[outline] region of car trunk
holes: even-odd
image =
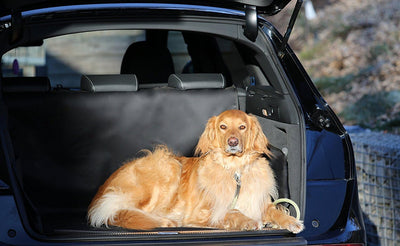
[[[89,227],[86,216],[87,208],[98,188],[124,161],[140,156],[140,149],[151,149],[158,144],[165,144],[178,154],[192,157],[198,138],[203,131],[208,118],[225,110],[237,108],[245,110],[244,101],[250,111],[264,106],[256,101],[261,99],[260,92],[267,93],[271,98],[268,106],[274,105],[274,111],[284,111],[286,106],[281,95],[270,88],[251,88],[246,92],[232,87],[223,89],[206,89],[182,91],[170,88],[149,89],[133,92],[106,92],[98,93],[76,92],[15,92],[5,93],[5,102],[8,108],[9,132],[15,157],[12,165],[20,190],[19,204],[25,210],[26,220],[35,233],[51,237],[70,236],[78,237],[115,236],[129,235],[137,237],[152,235],[200,235],[220,233],[227,236],[232,233],[219,230],[195,228],[170,228],[158,229],[147,232],[122,229],[117,227],[96,229]],[[291,122],[285,115],[274,114],[275,120],[258,117],[265,133],[274,147],[273,151],[276,157],[271,163],[276,173],[280,197],[291,198],[301,205],[303,211],[303,182],[301,162],[295,160],[301,155],[299,124]],[[277,234],[277,230],[265,229],[265,233]],[[246,234],[259,235],[261,232],[246,232]],[[281,230],[278,234],[288,234]]]
[[[305,133],[303,117],[293,91],[285,86],[285,79],[274,67],[274,61],[262,57],[259,43],[251,49],[242,44],[249,41],[242,37],[241,43],[236,45],[244,57],[247,53],[249,62],[244,64],[248,79],[257,81],[256,85],[250,81],[229,84],[226,88],[208,88],[209,83],[192,90],[184,90],[165,85],[155,87],[147,86],[134,91],[115,91],[91,92],[80,90],[50,89],[47,78],[36,77],[36,81],[22,77],[8,88],[6,79],[2,79],[3,99],[7,112],[7,144],[2,146],[8,155],[7,162],[14,194],[23,224],[30,235],[41,240],[94,240],[135,240],[148,243],[148,239],[169,241],[199,239],[205,242],[219,238],[225,242],[238,243],[245,239],[249,242],[261,239],[269,244],[279,241],[286,245],[306,243],[301,237],[295,237],[288,231],[268,228],[258,231],[228,231],[209,228],[158,228],[147,231],[130,230],[116,227],[92,228],[87,221],[87,208],[100,185],[127,160],[141,156],[141,149],[152,149],[159,144],[165,144],[178,155],[193,156],[194,149],[208,119],[228,109],[238,109],[256,115],[271,145],[275,158],[270,161],[275,173],[280,197],[291,199],[299,205],[301,213],[299,218],[304,219],[305,201]],[[112,83],[119,83],[123,78],[119,75],[112,78]],[[261,61],[254,62],[252,57],[257,57]],[[233,32],[231,39],[240,35]],[[36,32],[31,30],[33,41]],[[235,23],[232,30],[239,30]]]

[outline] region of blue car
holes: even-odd
[[[2,58],[0,89],[0,245],[118,245],[189,244],[238,245],[366,245],[366,234],[358,199],[355,163],[350,138],[335,114],[321,96],[294,53],[288,45],[290,34],[303,1],[297,1],[285,33],[280,34],[268,20],[269,16],[278,14],[291,0],[135,0],[119,1],[85,0],[68,1],[60,0],[0,0],[0,51]],[[159,144],[165,144],[175,152],[185,156],[193,156],[196,144],[209,118],[229,109],[238,109],[255,116],[269,140],[272,157],[270,164],[275,173],[279,196],[290,213],[304,222],[305,229],[297,235],[283,229],[266,227],[260,230],[231,231],[212,228],[184,227],[157,228],[149,230],[133,230],[114,226],[94,228],[88,222],[86,210],[101,184],[127,160],[142,156],[141,150],[150,149]]]

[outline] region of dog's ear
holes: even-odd
[[[217,118],[218,117],[214,116],[209,119],[207,123],[204,131],[200,137],[197,145],[195,151],[195,155],[199,155],[204,154],[214,147],[215,143],[216,133],[216,124]]]
[[[257,152],[266,154],[269,158],[273,155],[272,154],[268,148],[269,142],[267,138],[264,134],[263,132],[260,124],[256,117],[252,115],[249,115],[250,123],[250,129],[249,133],[250,135],[249,140],[250,149]]]

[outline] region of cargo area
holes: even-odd
[[[47,239],[68,237],[93,239],[97,237],[117,238],[124,236],[137,238],[146,237],[190,237],[217,236],[228,237],[234,235],[258,236],[264,234],[279,236],[291,235],[286,231],[267,228],[261,231],[231,232],[209,228],[160,228],[149,231],[135,231],[116,227],[92,228],[87,223],[87,208],[100,185],[127,160],[141,156],[143,148],[151,150],[160,143],[166,145],[178,155],[193,156],[195,147],[208,119],[228,109],[237,109],[256,115],[270,143],[275,157],[271,162],[278,183],[279,197],[293,199],[300,207],[300,212],[305,210],[305,191],[304,130],[300,120],[301,116],[291,95],[284,89],[275,86],[278,82],[269,82],[278,75],[267,78],[260,65],[250,57],[256,52],[237,42],[234,55],[242,58],[240,63],[199,72],[188,68],[182,73],[172,73],[160,70],[151,70],[150,74],[169,74],[160,80],[140,74],[143,70],[116,74],[80,74],[81,79],[67,83],[72,87],[57,86],[58,82],[48,76],[2,78],[4,104],[7,110],[7,125],[10,141],[5,152],[13,153],[8,165],[13,182],[17,204],[26,227],[34,234]],[[232,67],[240,64],[246,73],[239,76]],[[233,55],[227,52],[224,56]],[[192,58],[194,67],[196,60]]]

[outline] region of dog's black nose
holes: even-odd
[[[238,145],[239,141],[236,137],[230,137],[228,140],[228,145],[232,147],[234,147]]]

